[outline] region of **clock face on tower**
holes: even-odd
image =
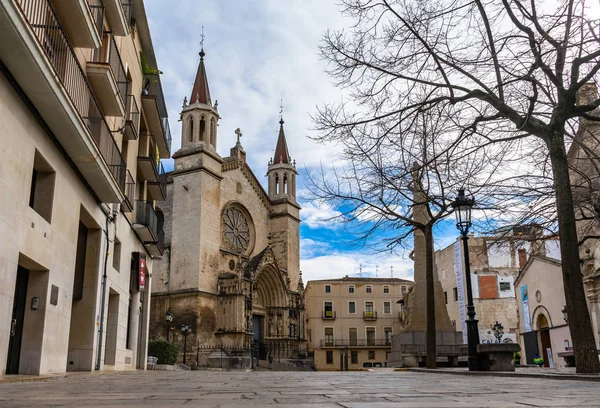
[[[231,205],[223,211],[222,224],[222,236],[225,247],[230,251],[239,254],[243,254],[247,252],[253,242],[254,234],[252,223],[245,211],[241,208],[235,205]]]

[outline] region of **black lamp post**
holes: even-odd
[[[171,309],[169,308],[166,313],[165,317],[166,325],[166,338],[168,342],[169,340],[169,333],[171,328],[171,324],[173,320],[173,315]]]
[[[192,333],[191,332],[191,327],[188,323],[184,323],[181,327],[181,331],[184,337],[184,351],[183,364],[186,364],[187,341],[187,336]]]
[[[468,232],[471,225],[471,211],[475,202],[473,198],[466,198],[464,189],[460,189],[456,198],[452,205],[456,214],[456,224],[462,235],[465,267],[467,294],[467,318],[466,323],[467,327],[468,349],[468,363],[469,371],[479,371],[480,367],[479,358],[477,354],[477,346],[480,342],[479,337],[478,322],[475,318],[476,314],[473,302],[472,289],[470,271],[470,264],[468,248]]]
[[[491,326],[491,328],[498,343],[501,343],[501,340],[504,334],[504,329],[502,325],[502,324],[497,321],[496,322],[495,324]]]

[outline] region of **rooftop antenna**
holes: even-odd
[[[394,265],[390,266],[391,276],[392,279],[393,277],[393,266]]]
[[[375,275],[377,276],[375,276],[377,279],[378,275],[378,265],[376,265]]]
[[[359,264],[359,277],[362,277],[362,264]]]
[[[281,97],[280,102],[280,109],[279,113],[280,117],[280,123],[282,126],[284,122],[282,117],[284,108],[283,107],[283,97]]]

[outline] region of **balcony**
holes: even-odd
[[[159,162],[157,168],[156,166],[158,176],[157,177],[157,181],[148,181],[147,185],[149,194],[150,194],[150,199],[157,201],[165,201],[167,194],[167,178],[162,162]]]
[[[391,347],[391,339],[334,339],[336,340],[329,339],[325,339],[320,341],[321,347],[338,347],[342,348],[351,347],[359,348],[364,347]]]
[[[131,16],[131,4],[130,0],[104,0],[105,12],[111,28],[116,36],[127,36],[129,33],[129,28]]]
[[[86,66],[87,75],[101,108],[102,112],[107,116],[125,116],[125,97],[127,94],[127,79],[124,67],[112,32],[105,32],[102,47],[94,51],[92,61],[88,62]]]
[[[375,311],[364,311],[363,314],[363,320],[368,321],[376,321],[377,319],[377,312]]]
[[[2,35],[0,42],[0,59],[22,91],[47,126],[99,200],[105,203],[122,203],[125,184],[125,163],[114,140],[72,46],[51,2],[47,0],[8,0],[0,2],[0,31]]]
[[[139,135],[140,112],[135,98],[132,94],[127,96],[126,112],[125,135],[128,140],[134,140],[138,139]]]
[[[133,207],[135,195],[135,190],[136,184],[130,172],[127,169],[126,175],[125,194],[125,198],[121,205],[121,210],[124,212],[132,212],[134,207]]]
[[[73,46],[77,47],[90,48],[96,49],[100,47],[102,40],[102,35],[104,8],[102,0],[53,0],[52,5]]]
[[[148,131],[155,136],[159,150],[159,154],[160,158],[170,158],[171,138],[170,129],[168,119],[167,112],[159,76],[157,75],[151,75],[145,78],[146,85],[142,92],[142,106],[148,127]]]
[[[325,320],[335,320],[336,318],[336,312],[334,311],[323,311],[322,314],[322,319]]]
[[[151,256],[161,256],[163,253],[164,233],[158,224],[158,218],[151,202],[137,200],[135,207],[135,212],[133,228],[136,233],[147,249]]]

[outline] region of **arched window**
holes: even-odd
[[[194,141],[194,122],[193,117],[190,116],[188,123],[189,133],[189,141],[192,142]]]
[[[210,144],[214,147],[216,147],[216,133],[215,120],[216,119],[212,118],[210,124]]]
[[[288,183],[288,177],[287,172],[284,176],[283,183],[283,192],[284,194],[288,194],[289,190]]]
[[[280,183],[279,176],[277,173],[275,176],[275,192],[276,194],[280,194]]]
[[[202,116],[200,122],[200,141],[205,141],[205,129],[206,125],[205,124],[205,120],[204,116]]]

